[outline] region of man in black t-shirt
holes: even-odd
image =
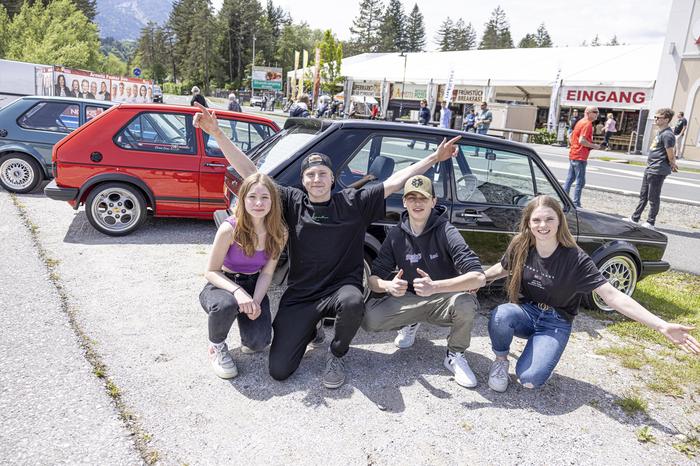
[[[677,121],[674,127],[673,131],[676,138],[675,151],[676,159],[680,159],[684,157],[682,155],[684,138],[686,133],[688,124],[687,120],[684,116],[684,112],[678,112],[677,117]]]
[[[273,325],[274,335],[270,350],[269,369],[271,376],[278,380],[285,380],[298,368],[307,346],[317,335],[317,325],[324,317],[335,316],[335,334],[327,354],[322,383],[326,388],[338,388],[345,383],[345,366],[342,359],[361,323],[365,310],[362,290],[364,235],[369,224],[385,216],[384,198],[401,189],[408,178],[423,173],[435,164],[453,157],[457,152],[459,136],[449,141],[443,141],[433,154],[391,175],[385,182],[360,189],[346,189],[334,192],[335,176],[330,158],[325,154],[313,153],[305,157],[301,167],[302,189],[280,186],[279,191],[283,207],[283,215],[289,230],[288,250],[290,266],[287,289],[281,299],[278,312]],[[230,164],[241,176],[246,177],[257,172],[257,166],[224,135],[219,127],[213,111],[200,107],[202,111],[195,116],[194,124],[213,136]]]
[[[655,137],[650,148],[645,172],[640,192],[640,200],[633,214],[628,220],[637,224],[648,202],[650,206],[647,221],[641,225],[647,228],[655,229],[655,221],[659,210],[661,190],[666,177],[672,173],[678,171],[675,159],[674,147],[676,143],[676,139],[669,125],[674,113],[671,108],[662,108],[657,110],[654,119],[659,131]]]

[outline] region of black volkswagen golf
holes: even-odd
[[[452,224],[459,229],[469,245],[479,256],[485,267],[500,260],[512,236],[516,233],[523,208],[535,195],[546,194],[559,200],[565,212],[570,229],[581,248],[589,254],[607,279],[617,288],[631,296],[639,279],[647,275],[667,271],[670,265],[662,259],[667,243],[665,235],[602,213],[575,207],[556,179],[533,149],[525,145],[487,136],[422,126],[357,120],[329,121],[310,119],[288,119],[283,131],[269,139],[249,155],[261,171],[271,175],[279,184],[301,187],[300,164],[304,157],[311,152],[325,153],[332,158],[336,180],[335,190],[360,186],[384,181],[394,172],[421,159],[434,150],[443,138],[462,136],[457,157],[431,167],[426,174],[432,181],[438,203],[446,207]],[[365,267],[367,271],[389,228],[398,222],[402,209],[402,192],[391,195],[386,201],[386,217],[369,228],[365,240]],[[230,205],[235,199],[241,179],[230,166],[226,175],[225,193]],[[611,309],[593,292],[586,303],[591,308],[605,310]],[[229,214],[226,210],[215,213],[217,225]]]

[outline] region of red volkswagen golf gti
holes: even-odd
[[[94,228],[110,236],[123,236],[135,231],[144,221],[149,210],[158,217],[179,217],[211,219],[213,212],[227,207],[223,196],[226,161],[215,140],[193,126],[193,117],[197,109],[192,107],[145,104],[121,104],[106,111],[63,139],[54,146],[52,157],[55,179],[43,190],[49,198],[68,202],[76,209],[85,204],[87,218]],[[217,110],[217,118],[224,133],[245,152],[257,146],[280,129],[271,119],[246,114]]]

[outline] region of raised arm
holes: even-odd
[[[435,152],[427,156],[421,160],[391,175],[383,184],[385,198],[402,189],[405,183],[410,177],[423,174],[432,166],[437,163],[446,160],[457,155],[458,151],[457,142],[461,139],[460,135],[448,141],[444,138]]]
[[[608,305],[624,315],[654,330],[658,331],[673,343],[681,347],[684,351],[696,354],[700,354],[700,344],[688,333],[694,328],[692,327],[668,322],[654,315],[628,295],[621,292],[609,283],[605,283],[594,290]]]
[[[214,138],[230,165],[244,178],[257,172],[257,168],[249,158],[228,138],[225,135],[219,126],[213,109],[208,109],[198,103],[194,104],[202,111],[195,114],[193,123],[195,127],[200,128]]]

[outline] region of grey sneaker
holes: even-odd
[[[507,360],[496,359],[491,366],[489,374],[488,384],[491,389],[498,392],[505,392],[509,382],[508,369],[509,371],[509,361]]]
[[[468,388],[472,388],[477,386],[477,380],[475,375],[471,369],[463,353],[456,353],[449,350],[444,360],[444,367],[454,374],[454,379],[458,385]]]
[[[216,375],[224,379],[228,379],[236,377],[238,374],[236,366],[230,354],[226,342],[220,347],[210,344],[208,352],[211,365]]]
[[[325,331],[323,327],[323,318],[316,324],[316,336],[309,344],[310,349],[314,349],[318,348],[322,346],[325,340]]]
[[[420,323],[415,323],[404,327],[399,330],[397,336],[394,341],[395,346],[399,348],[403,349],[411,347],[415,343],[416,335],[420,325]]]
[[[345,366],[342,358],[338,358],[329,351],[326,357],[326,361],[322,381],[324,386],[329,389],[335,389],[341,387],[345,382],[346,377],[345,370]]]
[[[643,227],[652,230],[656,231],[656,227],[652,224],[648,222],[644,222],[640,225]]]
[[[240,349],[241,353],[248,354],[253,354],[261,352],[265,350],[265,348],[264,348],[260,350],[256,350],[247,346],[243,345],[241,345]]]

